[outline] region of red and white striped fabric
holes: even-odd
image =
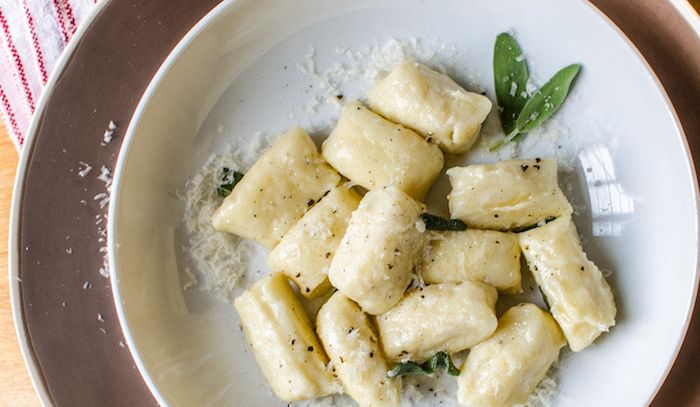
[[[98,0],[0,0],[0,87],[0,111],[4,125],[18,149],[24,144],[24,138],[41,93],[62,51],[78,27]]]

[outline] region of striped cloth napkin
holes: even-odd
[[[2,30],[0,42],[0,111],[4,125],[18,149],[23,145],[26,132],[40,96],[64,48],[86,16],[98,0],[0,0],[0,26]]]

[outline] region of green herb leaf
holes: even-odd
[[[526,87],[529,75],[527,64],[521,49],[513,37],[507,33],[502,33],[497,36],[494,48],[493,66],[495,89],[498,103],[500,107],[500,119],[504,131],[507,135],[514,130],[518,116],[528,100],[529,96],[526,91]]]
[[[458,219],[448,219],[427,213],[422,213],[420,216],[426,225],[426,229],[430,230],[449,231],[462,231],[467,229],[467,225],[462,221]]]
[[[572,64],[558,71],[548,82],[535,92],[527,102],[518,116],[515,127],[506,137],[505,139],[491,147],[489,151],[496,151],[501,147],[540,125],[557,111],[564,101],[574,80],[578,74],[581,68],[581,64]]]
[[[442,351],[435,354],[429,359],[421,364],[412,361],[404,362],[396,364],[392,370],[386,374],[390,378],[408,374],[427,375],[434,373],[436,369],[446,370],[449,375],[456,376],[460,375],[460,370],[453,365],[450,355],[446,352]]]
[[[233,189],[239,181],[243,178],[244,174],[240,172],[236,171],[232,171],[228,168],[224,167],[222,170],[222,174],[220,177],[220,181],[217,187],[217,194],[221,197],[227,197],[231,193]]]
[[[575,78],[576,78],[581,68],[580,64],[572,64],[558,71],[548,82],[535,92],[525,105],[520,113],[516,122],[516,127],[520,133],[525,133],[533,129],[541,124],[551,116],[563,103]]]
[[[391,378],[403,375],[414,374],[430,374],[425,371],[421,365],[411,361],[399,363],[394,366],[394,368],[387,373],[387,377]]]
[[[430,359],[425,363],[430,365],[429,366],[431,373],[438,368],[447,371],[449,375],[457,376],[460,374],[460,370],[454,366],[452,362],[449,354],[443,351],[437,353]]]

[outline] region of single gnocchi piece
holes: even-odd
[[[303,306],[294,293],[287,277],[279,273],[275,273],[257,282],[234,301],[234,305],[240,316],[242,327],[259,366],[275,394],[282,400],[291,401],[320,397],[335,393],[339,390],[339,384],[326,369],[328,359],[315,333],[310,320]]]
[[[398,407],[400,403],[400,379],[388,379],[387,374],[389,367],[383,355],[377,336],[370,320],[357,304],[337,291],[321,308],[317,317],[317,332],[331,361],[337,375],[344,387],[346,393],[352,397],[361,407]]]
[[[369,104],[372,109],[388,119],[406,126],[436,141],[445,152],[452,153],[466,152],[475,142],[482,124],[492,109],[492,103],[486,96],[466,91],[449,77],[413,61],[405,61],[397,66],[388,76],[377,84],[369,93]]]
[[[338,171],[353,182],[369,190],[392,184],[396,186],[417,200],[422,199],[441,171],[444,161],[442,153],[436,145],[429,143],[410,129],[393,123],[374,113],[356,101],[346,105],[336,126],[322,146],[323,157]]]
[[[335,393],[339,390],[339,384],[327,370],[328,359],[315,333],[310,319],[294,292],[285,274],[275,273],[257,282],[233,302],[241,318],[241,325],[255,357],[274,393],[282,400],[291,401],[320,397]]]
[[[349,225],[332,261],[329,272],[330,283],[348,297],[359,304],[364,311],[373,315],[384,313],[400,301],[412,278],[414,265],[424,245],[424,234],[417,229],[416,224],[425,207],[394,186],[392,185],[370,191],[364,196],[357,209],[353,212]]]
[[[570,216],[564,216],[541,227],[519,234],[520,244],[533,276],[546,298],[553,316],[562,329],[571,349],[576,352],[581,351],[589,345],[603,332],[607,332],[615,323],[616,308],[612,292],[601,272],[595,264],[589,260],[583,250],[574,224]]]
[[[434,232],[429,251],[421,266],[421,274],[425,282],[429,284],[437,283],[471,281],[481,281],[507,293],[516,293],[521,291],[520,257],[521,252],[517,235],[513,233],[473,229],[461,231]]]
[[[340,176],[322,158],[313,142],[304,130],[299,127],[295,127],[279,137],[269,150],[263,154],[249,170],[213,215],[213,226],[218,230],[226,231],[255,241],[271,249],[280,241],[285,234],[303,215],[310,206],[340,182]]]
[[[317,203],[298,221],[269,255],[268,264],[272,271],[283,272],[299,286],[300,293],[308,298],[313,298],[323,294],[331,287],[328,281],[328,271],[334,254],[345,232],[352,213],[359,205],[360,197],[357,193],[339,185]]]
[[[508,230],[532,226],[548,219],[572,213],[572,207],[559,187],[557,179],[557,165],[555,159],[536,159],[527,160],[507,160],[492,164],[474,165],[450,168],[447,172],[452,188],[448,197],[451,216],[462,220],[471,226],[487,229]]]
[[[495,308],[497,293],[494,288],[482,283],[466,281],[458,284],[452,283],[434,284],[412,291],[394,307],[385,313],[376,317],[376,321],[383,348],[388,358],[393,361],[410,361],[422,362],[438,352],[443,351],[455,353],[472,347],[490,336],[497,327]]]
[[[525,402],[537,385],[545,376],[551,365],[557,360],[560,350],[566,343],[562,333],[550,314],[531,304],[523,303],[509,309],[500,317],[497,330],[490,338],[471,349],[458,378],[458,400],[460,404],[470,407],[508,407]]]

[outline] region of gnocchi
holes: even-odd
[[[557,184],[557,166],[555,160],[538,158],[529,160],[507,160],[492,164],[474,165],[463,167],[453,167],[447,171],[452,188],[448,196],[450,215],[462,220],[471,226],[488,229],[505,230],[533,226],[550,218],[571,214],[573,209]]]
[[[549,314],[533,304],[522,303],[509,309],[499,318],[497,330],[490,338],[474,347],[467,357],[458,380],[458,400],[460,404],[470,407],[508,407],[525,402],[530,394],[544,377],[549,368],[557,359],[561,348],[565,346],[566,342],[558,326]]]
[[[562,329],[571,349],[576,352],[581,351],[589,345],[602,333],[615,324],[616,307],[611,289],[597,266],[589,260],[583,250],[574,224],[570,216],[564,216],[545,225],[520,234],[519,239],[524,255],[528,262],[530,270],[549,303],[551,313]]]
[[[387,378],[388,363],[385,359],[376,333],[368,316],[362,311],[358,305],[337,291],[321,308],[317,317],[317,331],[326,351],[330,357],[336,373],[343,385],[346,393],[350,395],[361,407],[398,407],[400,403],[399,389],[400,385],[400,379],[396,380]]]
[[[374,315],[386,312],[400,301],[412,278],[414,265],[424,243],[424,236],[416,227],[416,222],[425,208],[395,186],[391,185],[370,191],[362,199],[357,209],[352,215],[346,232],[333,258],[329,271],[329,278],[332,285],[349,298],[358,303],[365,312]]]
[[[283,272],[299,286],[300,293],[306,297],[313,298],[323,294],[331,287],[328,281],[328,271],[334,254],[346,230],[351,214],[359,206],[360,198],[358,194],[342,186],[338,186],[325,196],[308,211],[292,228],[270,254],[268,258],[268,265],[272,271]]]
[[[216,229],[232,233],[257,242],[271,249],[283,238],[285,234],[304,214],[311,205],[339,183],[341,177],[322,158],[313,142],[304,130],[299,127],[294,127],[279,137],[269,150],[265,152],[246,174],[216,211],[211,222]]]
[[[390,122],[355,101],[344,106],[341,117],[322,147],[323,157],[338,171],[353,182],[369,190],[392,184],[402,190],[415,199],[422,199],[441,171],[444,160],[439,147],[429,143],[410,129]]]
[[[466,281],[458,284],[452,283],[434,284],[411,292],[394,307],[385,313],[377,316],[376,321],[383,348],[388,358],[393,361],[423,361],[440,351],[455,353],[472,347],[490,336],[497,327],[495,308],[497,293],[493,287],[481,283]]]
[[[240,316],[242,327],[257,362],[276,396],[285,401],[292,401],[324,396],[335,393],[339,390],[338,382],[326,369],[328,359],[314,331],[309,317],[290,286],[289,281],[283,274],[275,273],[258,282],[235,300],[234,305]]]
[[[447,76],[414,61],[405,61],[397,66],[388,76],[377,84],[369,93],[369,104],[372,109],[389,119],[413,129],[438,143],[446,153],[459,153],[467,151],[475,142],[482,124],[492,109],[492,102],[486,97],[476,93],[468,92]]]
[[[506,293],[516,293],[521,291],[520,256],[520,248],[517,235],[513,233],[507,233],[495,231],[469,229],[465,231],[434,232],[427,257],[423,260],[421,268],[421,275],[424,281],[429,284],[451,282],[459,282],[467,280],[484,282]]]

